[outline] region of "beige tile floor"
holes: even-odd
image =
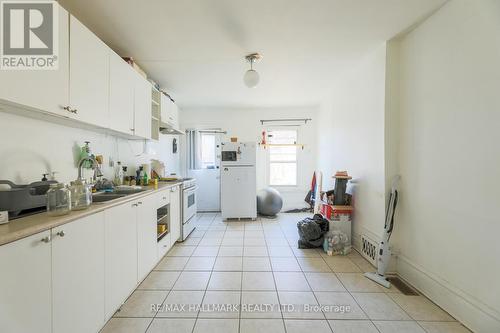
[[[276,219],[261,219],[243,222],[237,221],[223,222],[218,213],[203,213],[196,216],[196,229],[185,242],[175,245],[103,329],[102,333],[119,332],[142,333],[146,332],[205,333],[300,333],[305,332],[324,333],[390,333],[394,332],[417,333],[464,333],[469,331],[448,314],[423,296],[405,296],[393,288],[386,289],[363,277],[362,272],[375,269],[355,251],[345,257],[329,257],[318,249],[296,249],[297,240],[296,221],[308,215],[302,214],[282,214]],[[152,304],[162,305],[158,309],[152,309]]]

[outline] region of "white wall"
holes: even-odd
[[[470,1],[454,0],[447,4],[414,30],[400,40],[399,64],[393,63],[400,75],[399,128],[400,138],[398,163],[402,177],[401,197],[393,241],[399,251],[398,272],[436,302],[477,332],[500,332],[500,241],[499,194],[500,182],[500,2],[495,0]]]
[[[313,120],[306,125],[299,125],[299,142],[305,145],[304,150],[298,149],[298,186],[294,188],[286,188],[276,187],[283,196],[284,202],[283,210],[305,207],[304,198],[310,187],[311,180],[316,164],[316,141],[317,109],[313,107],[307,108],[291,108],[229,109],[183,109],[181,121],[181,127],[185,129],[190,128],[220,128],[228,133],[223,137],[223,141],[229,141],[229,137],[238,137],[239,141],[261,142],[262,132],[268,125],[262,126],[259,120],[267,119],[312,118]],[[266,150],[259,148],[257,158],[257,191],[267,186]]]
[[[385,117],[384,121],[385,127],[384,135],[385,149],[385,190],[387,195],[390,192],[395,175],[399,175],[399,155],[400,117],[399,113],[400,93],[400,70],[399,47],[399,40],[394,39],[386,43],[386,71],[385,94]],[[386,199],[386,208],[388,203]]]
[[[353,221],[353,241],[358,245],[360,233],[364,233],[377,240],[381,236],[384,223],[385,191],[384,158],[384,131],[385,77],[386,46],[384,42],[357,66],[338,79],[338,83],[328,102],[323,105],[320,111],[318,134],[319,150],[318,167],[323,173],[324,184],[323,189],[333,188],[333,180],[331,176],[338,170],[346,170],[353,178],[353,195],[355,210]]]
[[[0,179],[12,180],[16,183],[24,184],[40,180],[43,173],[58,172],[56,179],[63,182],[68,182],[77,178],[77,174],[75,149],[83,145],[85,140],[91,142],[92,153],[103,155],[105,159],[103,170],[105,177],[112,180],[114,172],[108,163],[110,157],[115,161],[121,161],[123,165],[129,166],[129,174],[134,174],[137,165],[141,163],[148,163],[152,157],[161,160],[165,163],[168,172],[179,172],[179,153],[172,155],[171,144],[173,137],[161,135],[159,142],[149,142],[148,149],[144,149],[144,141],[131,141],[91,131],[68,127],[41,120],[37,120],[7,113],[0,112]],[[156,154],[144,155],[143,151],[156,152]]]

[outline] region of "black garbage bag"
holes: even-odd
[[[316,214],[311,218],[306,218],[302,220],[297,223],[298,233],[300,238],[298,241],[298,249],[315,248],[323,246],[324,235],[328,232],[329,226],[328,220],[324,219],[320,214]]]

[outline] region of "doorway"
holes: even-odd
[[[220,211],[220,157],[221,135],[218,131],[200,130],[198,136],[198,156],[199,160],[197,168],[188,170],[188,176],[196,179],[198,188],[197,197],[198,201],[197,206],[198,211],[205,212],[216,212]]]

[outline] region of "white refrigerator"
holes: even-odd
[[[257,215],[256,194],[256,143],[250,142],[241,142],[239,143],[227,142],[221,144],[221,214],[223,219],[244,218],[256,219]]]

